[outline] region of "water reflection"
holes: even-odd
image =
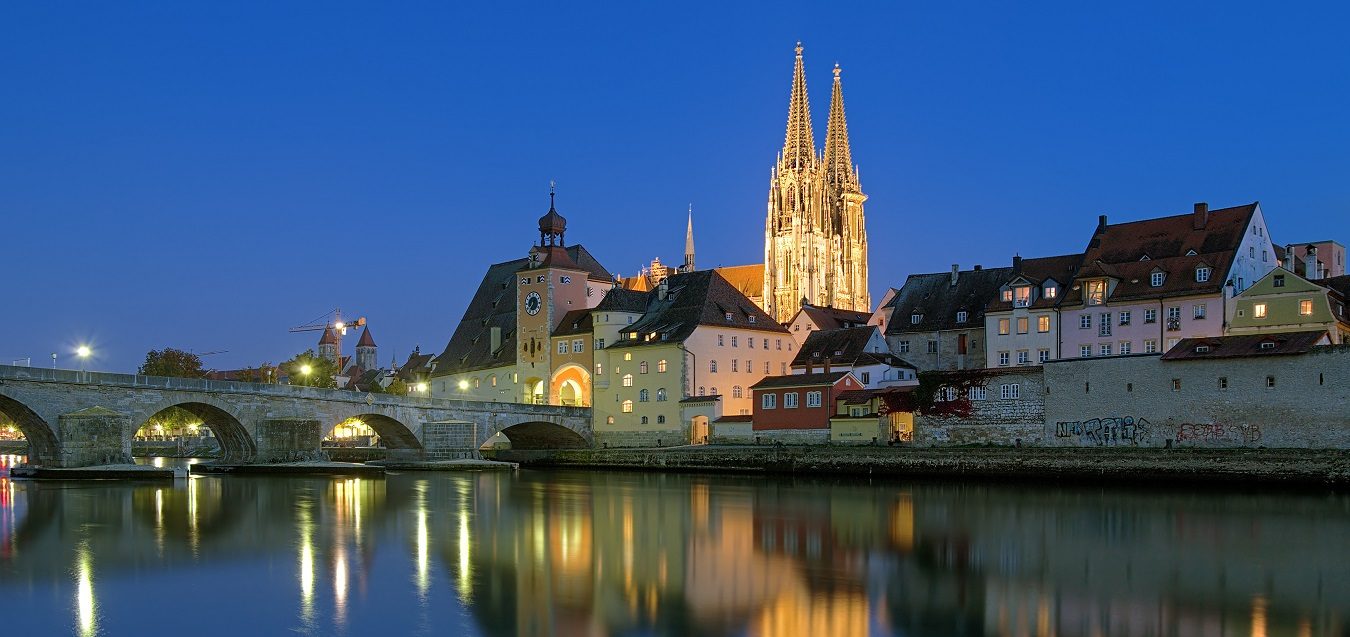
[[[200,478],[168,484],[61,484],[0,480],[0,608],[16,630],[36,634],[348,634],[607,635],[639,634],[784,636],[788,635],[1209,636],[1346,635],[1350,588],[1341,583],[1350,563],[1350,499],[1343,496],[1142,492],[931,484],[863,484],[856,481],[755,479],[643,474],[523,472],[517,475],[406,474],[377,479]],[[198,600],[185,586],[215,592]]]

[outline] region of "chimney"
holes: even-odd
[[[1295,253],[1293,244],[1286,244],[1285,249],[1283,264],[1285,268],[1292,272],[1296,272],[1296,260],[1297,258]]]
[[[830,361],[831,357],[826,356],[824,360],[823,373],[828,374],[830,373]]]
[[[1308,244],[1305,249],[1306,253],[1305,270],[1304,277],[1310,280],[1316,280],[1321,278],[1320,268],[1318,267],[1317,248],[1314,244]]]
[[[953,264],[952,267],[950,279],[950,286],[956,286],[958,282],[959,274],[959,264]]]
[[[490,352],[496,353],[501,348],[501,327],[497,326],[490,327]]]
[[[1022,259],[1019,254],[1013,257],[1012,265],[1014,274],[1021,274],[1022,270]]]
[[[663,277],[660,281],[658,287],[658,299],[663,300],[667,299],[669,288],[667,277]]]
[[[1107,215],[1099,215],[1099,219],[1098,230],[1104,229],[1107,224]]]
[[[1194,203],[1192,219],[1192,227],[1196,230],[1201,230],[1206,228],[1209,214],[1207,202]]]

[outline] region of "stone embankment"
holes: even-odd
[[[1013,481],[1051,481],[1063,484],[1145,484],[1182,487],[1217,484],[1310,487],[1350,487],[1350,451],[1324,450],[1252,449],[1202,450],[1187,449],[977,448],[776,447],[704,446],[657,449],[518,451],[498,452],[496,459],[521,463],[527,467],[563,467],[633,470],[853,475]]]

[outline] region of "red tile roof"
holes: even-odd
[[[1202,338],[1187,338],[1180,341],[1160,358],[1165,361],[1208,359],[1220,359],[1255,356],[1305,354],[1317,345],[1330,343],[1325,331],[1304,331],[1286,333],[1241,335],[1233,336]]]
[[[371,335],[369,327],[365,327],[357,344],[357,347],[377,347]]]

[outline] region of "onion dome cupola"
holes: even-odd
[[[567,222],[565,218],[557,212],[554,204],[555,190],[553,183],[550,187],[550,207],[547,213],[539,219],[539,228],[541,237],[540,244],[543,248],[552,246],[565,247],[564,236]]]

